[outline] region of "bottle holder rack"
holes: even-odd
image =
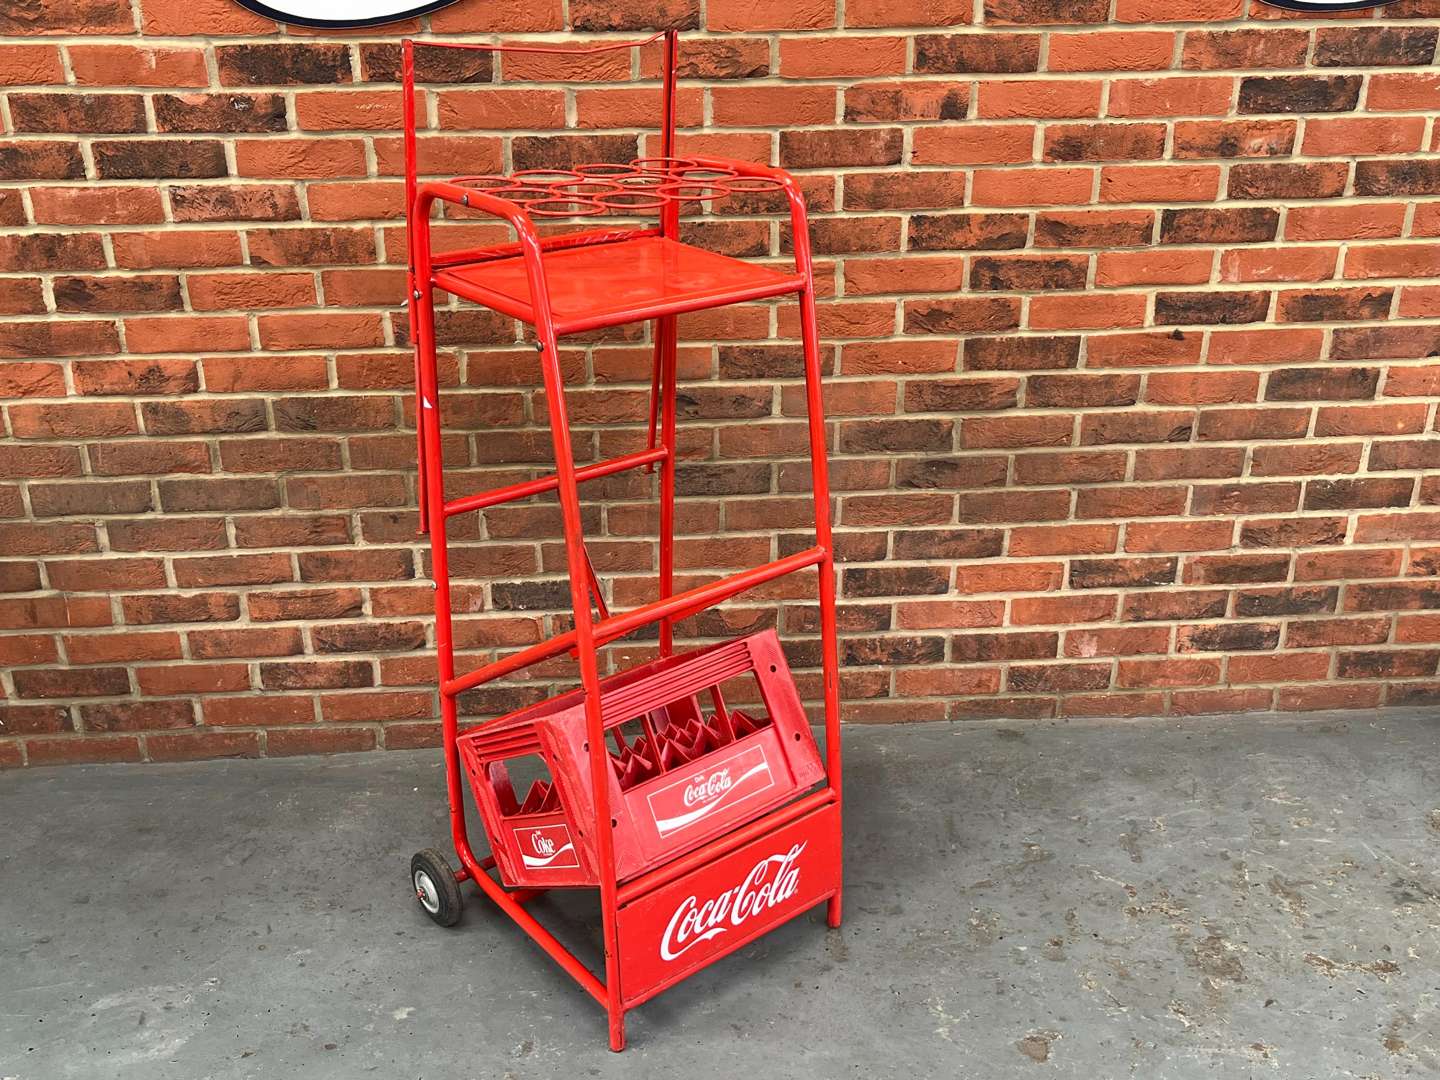
[[[631,879],[794,798],[824,778],[824,768],[775,631],[765,631],[716,646],[653,661],[602,680],[602,702],[609,766],[607,781],[617,879]],[[572,692],[524,709],[459,736],[458,746],[503,882],[513,887],[595,886],[598,880],[593,828],[595,803],[582,697]],[[519,760],[539,758],[550,776],[534,780],[521,800],[514,790],[511,771]],[[726,703],[726,690],[745,683],[758,688],[758,705],[738,709]]]
[[[672,157],[641,157],[624,164],[598,162],[581,164],[569,169],[530,169],[508,174],[486,174],[456,177],[451,182],[513,203],[534,217],[589,217],[607,214],[633,214],[657,210],[669,204],[705,204],[737,195],[779,192],[784,185],[771,177],[743,176],[730,168],[703,164],[695,159]]]

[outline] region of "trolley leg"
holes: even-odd
[[[826,552],[817,567],[819,611],[821,624],[826,761],[828,781],[837,796],[837,829],[841,818],[842,759],[840,738],[838,646],[833,538],[830,519],[826,434],[823,407],[820,352],[813,280],[809,265],[808,242],[804,253],[808,283],[800,296],[801,325],[804,349],[809,434],[817,544]],[[839,926],[842,918],[843,885],[827,903],[827,924],[833,928]]]
[[[577,480],[556,339],[547,309],[537,313],[536,334],[541,347],[541,361],[556,465],[557,491],[562,512],[576,639],[576,652],[583,690],[595,816],[593,824],[600,892],[605,966],[605,1002],[609,1021],[610,1047],[617,1051],[624,1048],[624,1010],[621,995],[617,924],[618,892],[609,801],[609,755],[604,736],[597,654],[593,633],[589,577],[585,572],[586,559]],[[540,293],[532,283],[532,296]]]
[[[438,386],[434,333],[433,298],[427,257],[414,281],[419,295],[412,300],[418,381],[417,419],[423,451],[421,462],[429,496],[425,501],[431,545],[437,656],[440,684],[454,677],[451,597],[443,485]],[[473,877],[483,873],[469,844],[467,835],[458,747],[458,707],[456,698],[441,691],[440,702],[447,796],[452,837],[460,863]]]
[[[667,454],[661,463],[658,595],[663,600],[673,595],[674,583],[676,436],[677,350],[677,322],[675,316],[667,316],[657,320],[657,337],[659,353],[661,428],[661,443]],[[661,656],[669,656],[673,651],[673,620],[667,616],[661,622],[659,630],[659,650]]]

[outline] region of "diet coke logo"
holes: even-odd
[[[515,833],[519,854],[525,867],[536,870],[574,868],[579,866],[577,855],[567,827],[562,824],[517,829]]]
[[[725,768],[708,776],[702,775],[694,778],[685,788],[683,794],[683,803],[687,808],[714,798],[729,790],[733,786],[729,768]]]
[[[738,885],[702,903],[692,894],[677,906],[666,927],[660,943],[660,954],[665,961],[673,961],[695,946],[741,926],[749,919],[781,904],[795,895],[799,885],[799,869],[796,864],[807,844],[798,842],[786,852],[774,854],[758,862]]]

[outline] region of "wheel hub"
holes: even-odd
[[[417,899],[425,910],[432,915],[437,914],[440,909],[440,900],[437,888],[428,874],[422,870],[417,870],[413,878]]]

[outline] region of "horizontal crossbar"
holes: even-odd
[[[597,647],[624,636],[643,626],[668,618],[685,617],[776,578],[820,563],[825,558],[825,549],[816,546],[764,565],[747,570],[596,622],[593,629],[594,642]],[[454,696],[485,683],[543,661],[576,646],[577,634],[573,629],[495,661],[481,668],[442,683],[440,688],[443,695]]]
[[[552,474],[537,479],[459,498],[444,504],[444,514],[449,517],[532,496],[557,489],[558,477]],[[626,470],[655,463],[666,457],[667,452],[662,446],[577,468],[575,475],[578,483],[604,477]]]

